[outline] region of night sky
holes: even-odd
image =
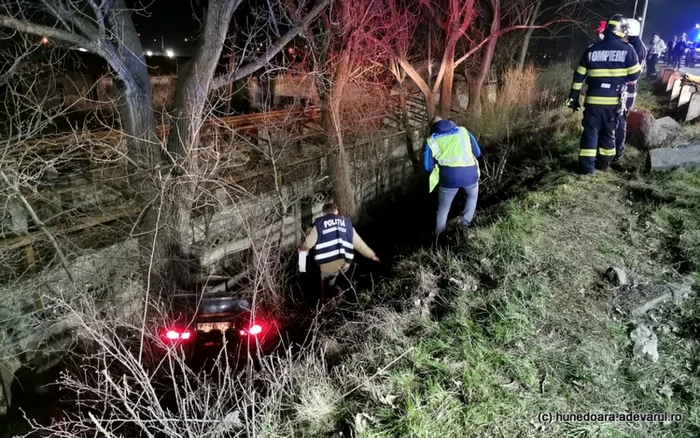
[[[145,51],[150,50],[156,52],[161,51],[161,36],[164,48],[173,50],[179,55],[188,54],[194,47],[193,41],[197,36],[200,29],[199,17],[203,14],[203,6],[205,2],[198,0],[132,0],[127,3],[132,7],[142,10],[133,14],[133,19],[140,35],[142,44]]]
[[[202,16],[206,0],[128,0],[129,5],[133,7],[141,6],[147,12],[139,12],[133,16],[140,35],[144,50],[161,51],[161,36],[163,48],[173,50],[179,55],[189,55],[194,47],[194,41],[200,29],[200,23],[198,17]],[[696,24],[700,24],[700,0],[649,0],[648,17],[643,38],[647,43],[654,32],[661,32],[662,39],[667,40],[686,31],[690,38],[699,36],[695,28]],[[634,6],[634,0],[626,0],[619,12],[631,17]],[[609,9],[603,2],[597,12],[601,14],[609,14]],[[639,0],[637,16],[641,15],[644,0]],[[244,11],[239,10],[236,15],[240,18]],[[569,42],[576,44],[580,36]],[[558,41],[556,45],[560,47],[562,42],[566,45],[564,41]]]
[[[654,32],[661,32],[661,38],[665,40],[669,40],[675,35],[681,35],[684,31],[691,37],[696,36],[695,26],[700,23],[700,0],[650,0],[647,16],[647,21],[643,38],[646,43],[650,39]],[[640,0],[641,5],[644,0]],[[642,9],[640,5],[639,11]]]

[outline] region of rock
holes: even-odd
[[[656,308],[672,299],[677,305],[681,301],[686,298],[693,292],[690,284],[682,283],[667,283],[669,284],[651,285],[640,289],[639,294],[646,297],[644,302],[637,301],[637,305],[630,312],[632,316],[639,317],[645,314],[650,310]]]
[[[674,302],[678,303],[684,299],[689,297],[692,293],[692,288],[690,284],[682,283],[675,283],[668,285],[671,289]]]
[[[692,121],[700,117],[700,92],[696,92],[691,95],[686,115],[685,121],[688,122]]]
[[[628,124],[627,128],[628,134],[628,141],[640,147],[644,144],[646,138],[648,138],[654,126],[655,119],[649,110],[642,110],[640,111],[631,111],[628,115]]]
[[[673,389],[668,385],[663,385],[659,390],[659,392],[660,394],[665,396],[670,399],[673,395]]]
[[[639,325],[630,333],[630,338],[634,344],[633,347],[633,353],[634,357],[651,361],[651,362],[657,363],[659,358],[658,349],[658,340],[655,334],[650,329],[643,325]]]
[[[666,148],[654,149],[649,152],[646,165],[647,171],[664,171],[673,170],[679,168],[692,168],[700,166],[700,142],[696,142],[691,144],[680,145],[672,148]]]
[[[676,136],[681,128],[680,124],[670,117],[666,117],[656,120],[650,112],[646,110],[640,111],[633,111],[628,114],[628,137],[630,142],[643,149],[647,149],[660,146]]]
[[[606,272],[606,276],[610,282],[616,286],[624,286],[629,284],[628,278],[626,272],[621,268],[614,267],[610,267]]]

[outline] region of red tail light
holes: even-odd
[[[164,334],[164,338],[170,341],[185,340],[189,340],[192,335],[190,331],[181,331],[174,329],[169,329]]]
[[[244,336],[247,335],[251,335],[255,336],[261,334],[263,330],[263,327],[259,324],[254,324],[249,327],[249,328],[242,330],[239,331],[240,335]]]

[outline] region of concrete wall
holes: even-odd
[[[24,363],[41,369],[49,366],[54,360],[40,353],[49,339],[58,339],[64,343],[70,342],[76,321],[68,317],[57,320],[40,320],[34,317],[43,294],[54,294],[68,301],[94,290],[102,291],[103,297],[94,297],[110,315],[127,320],[142,307],[140,299],[145,293],[138,265],[138,247],[135,238],[122,237],[99,249],[70,250],[70,268],[77,282],[72,282],[57,264],[46,270],[0,285],[0,294],[4,299],[0,315],[4,321],[13,320],[12,329],[0,323],[0,387],[9,388],[14,371]],[[273,172],[269,171],[239,182],[240,193],[223,188],[212,191],[211,200],[216,207],[194,216],[191,223],[191,237],[194,249],[200,256],[206,273],[219,273],[253,244],[280,243],[285,247],[298,245],[314,218],[321,215],[321,204],[329,201],[332,182],[328,176],[327,159],[322,155],[317,155],[278,170],[278,186],[254,194],[249,191],[264,179],[275,180]],[[348,141],[347,148],[360,219],[365,216],[367,206],[390,192],[409,186],[415,175],[407,155],[404,133],[392,129],[377,132],[373,138]],[[114,193],[104,186],[81,184],[52,195],[55,202],[73,207],[111,204]],[[26,218],[17,202],[7,202],[4,211],[7,217],[6,228],[27,228]],[[10,401],[0,390],[0,415]],[[413,146],[416,151],[421,147],[421,139],[417,131],[412,134],[416,140]]]

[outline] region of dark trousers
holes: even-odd
[[[617,128],[617,106],[604,106],[588,105],[584,111],[583,126],[584,129],[581,140],[579,160],[579,169],[582,174],[593,174],[596,170],[607,170],[611,161],[616,154],[615,147],[615,131]]]
[[[647,77],[650,78],[654,76],[656,76],[656,65],[658,61],[659,55],[657,54],[652,54],[648,56],[647,65]]]
[[[671,59],[672,67],[675,69],[681,69],[682,55],[675,53],[671,55]]]
[[[618,118],[617,127],[615,133],[615,147],[616,153],[614,159],[615,161],[620,159],[624,155],[626,137],[627,131],[627,112],[623,112],[625,113]]]

